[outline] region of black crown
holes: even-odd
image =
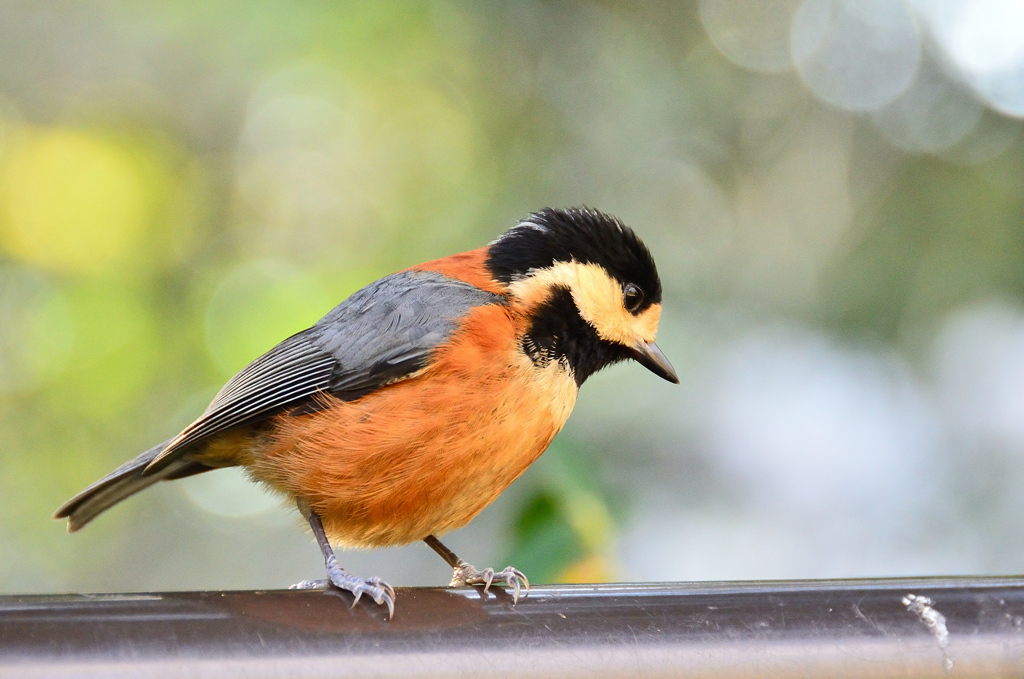
[[[640,287],[645,301],[635,310],[638,312],[661,300],[662,290],[655,263],[650,252],[634,231],[614,217],[593,209],[582,207],[566,209],[545,208],[527,217],[492,243],[489,249],[487,264],[490,271],[497,280],[506,283],[533,270],[549,267],[558,262],[576,261],[587,264],[598,264],[623,285],[631,283]]]

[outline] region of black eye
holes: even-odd
[[[644,299],[644,295],[641,289],[634,284],[626,284],[623,289],[623,300],[625,308],[631,312],[636,310],[642,303]]]

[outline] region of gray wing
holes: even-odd
[[[183,431],[147,466],[147,474],[160,469],[192,443],[243,424],[251,424],[286,409],[318,408],[312,397],[319,393],[330,393],[349,401],[414,374],[428,363],[433,350],[448,338],[471,307],[504,302],[504,297],[434,272],[407,271],[388,276],[356,292],[310,328],[287,339],[240,371],[221,389],[201,417]]]

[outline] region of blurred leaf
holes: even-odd
[[[608,580],[616,569],[610,562],[615,540],[615,527],[602,491],[581,454],[566,442],[564,435],[556,440],[538,463],[542,479],[540,486],[525,502],[516,520],[510,561],[538,582],[601,581]]]
[[[525,572],[534,583],[558,582],[558,576],[569,564],[585,555],[585,548],[566,518],[559,499],[544,491],[540,491],[529,498],[521,510],[515,526],[513,547],[508,562]]]

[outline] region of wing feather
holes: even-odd
[[[310,328],[288,338],[239,372],[219,392],[201,416],[173,439],[147,466],[146,473],[154,473],[179,456],[193,443],[238,426],[252,424],[289,408],[298,413],[317,411],[316,393],[330,393],[345,400],[353,400],[384,386],[412,376],[428,363],[430,355],[457,327],[462,317],[474,306],[505,302],[503,297],[441,274],[427,271],[408,271],[388,276],[353,294]]]

